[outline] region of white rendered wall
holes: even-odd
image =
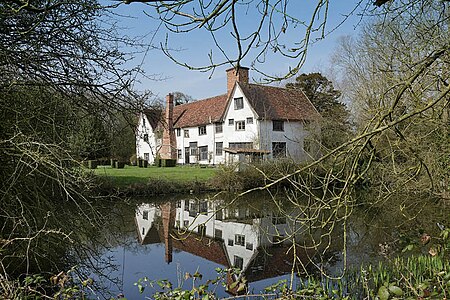
[[[160,215],[160,210],[158,209],[154,206],[150,204],[141,204],[136,210],[136,222],[139,232],[140,237],[141,237],[140,241],[144,240],[145,237],[148,232],[153,225],[157,216]],[[147,212],[147,219],[144,219],[144,212]]]
[[[223,136],[224,148],[229,148],[229,143],[238,142],[252,142],[255,149],[259,149],[259,135],[257,125],[256,114],[250,105],[247,99],[242,92],[238,85],[236,85],[236,88],[226,110],[224,118],[223,131]],[[240,98],[241,96],[243,99],[243,108],[236,110],[234,107],[234,98]],[[245,121],[245,130],[236,130],[236,121]],[[247,124],[247,118],[251,118],[249,117],[253,118],[253,124]],[[234,119],[234,123],[231,125],[229,125],[229,119]]]
[[[271,151],[270,157],[273,158],[272,153],[272,142],[286,142],[286,154],[288,158],[291,158],[297,161],[304,161],[309,159],[309,155],[304,149],[304,142],[305,138],[309,135],[309,132],[305,130],[302,122],[298,121],[284,121],[284,131],[273,131],[273,124],[272,120],[259,120],[260,127],[261,141],[261,148],[267,150]]]
[[[199,135],[199,127],[193,127],[181,128],[180,135],[176,136],[177,150],[181,150],[182,157],[177,159],[177,162],[182,164],[186,162],[185,155],[185,148],[188,147],[191,142],[197,142],[197,147],[208,146],[208,160],[198,160],[198,154],[199,150],[197,148],[197,156],[189,155],[189,163],[210,164],[215,164],[220,163],[223,161],[215,159],[215,141],[222,141],[217,136],[216,138],[214,132],[215,128],[215,124],[206,124],[206,135]],[[189,130],[189,136],[187,139],[184,135],[184,130]]]
[[[158,149],[158,147],[155,134],[145,114],[140,113],[139,119],[138,126],[136,130],[136,152],[137,158],[144,159],[144,154],[147,153],[149,154],[149,158],[148,162],[151,164],[153,163]],[[144,141],[144,135],[148,133],[148,142]]]
[[[221,164],[225,162],[225,154],[223,151],[221,155],[216,155],[216,142],[223,142],[223,148],[228,148],[230,142],[252,142],[257,150],[259,147],[259,140],[256,115],[238,86],[237,86],[225,114],[224,122],[222,125],[223,133],[215,133],[215,124],[213,123],[206,125],[206,135],[199,135],[198,127],[181,128],[180,135],[176,135],[177,149],[181,150],[182,157],[177,160],[178,163],[186,163],[185,152],[185,148],[188,147],[190,142],[197,142],[197,147],[208,146],[208,160],[197,160],[197,156],[189,156],[189,163],[210,164]],[[236,110],[234,108],[234,98],[238,98],[243,96],[244,105],[242,109]],[[245,121],[245,130],[236,131],[236,121]],[[184,130],[189,130],[189,138],[184,137]],[[247,118],[253,118],[253,124],[247,124]],[[229,119],[234,119],[233,125],[229,125]]]

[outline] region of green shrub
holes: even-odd
[[[161,162],[161,166],[164,167],[175,167],[176,165],[176,159],[162,159],[160,160]]]
[[[161,159],[159,155],[158,155],[155,157],[154,164],[156,167],[161,167],[162,161],[161,163]]]

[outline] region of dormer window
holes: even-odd
[[[241,97],[237,98],[234,98],[234,109],[236,110],[243,109],[244,105],[243,104],[243,98]]]

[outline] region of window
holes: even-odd
[[[234,258],[234,267],[239,269],[242,270],[243,268],[243,258],[235,255]]]
[[[196,156],[197,154],[197,142],[191,142],[189,143],[190,151],[190,155],[192,156]]]
[[[199,225],[198,226],[197,231],[199,235],[204,236],[205,236],[206,232],[206,226],[205,224],[201,224]]]
[[[182,150],[181,149],[177,149],[177,155],[178,159],[182,159]]]
[[[206,126],[200,126],[199,125],[198,130],[199,135],[206,135]]]
[[[286,224],[286,218],[285,216],[277,215],[273,215],[272,218],[272,224],[276,225],[281,224]]]
[[[149,153],[144,153],[144,160],[149,161]]]
[[[253,250],[253,244],[251,243],[246,243],[246,249],[249,250]]]
[[[201,201],[199,204],[199,212],[202,213],[207,213],[208,209],[208,205],[207,201]]]
[[[218,239],[222,239],[222,230],[218,229],[216,229],[215,228],[214,237]]]
[[[253,124],[253,117],[249,117],[246,119],[247,123],[248,124]]]
[[[149,142],[149,135],[148,134],[144,134],[143,140],[145,141],[143,142]]]
[[[199,160],[208,160],[208,148],[207,146],[203,146],[198,148],[199,150]]]
[[[197,217],[198,213],[198,208],[199,208],[197,203],[195,201],[191,201],[189,204],[190,208],[189,206],[189,216],[192,217]]]
[[[223,212],[220,208],[218,211],[216,211],[215,219],[218,220],[223,220]]]
[[[272,151],[273,157],[277,158],[282,157],[286,157],[286,142],[273,142],[272,145]]]
[[[215,133],[221,133],[223,132],[223,128],[222,123],[215,123]]]
[[[230,119],[229,118],[228,123],[230,126],[233,125],[234,125],[234,119]]]
[[[244,235],[236,234],[235,235],[235,243],[236,245],[245,246],[245,237]]]
[[[184,130],[184,136],[185,138],[189,138],[189,130]]]
[[[142,235],[145,235],[145,227],[143,227],[142,230]]]
[[[183,226],[184,228],[188,228],[189,226],[189,221],[188,220],[184,220],[183,222]]]
[[[234,98],[234,109],[236,110],[243,109],[243,98],[241,97],[239,98]]]
[[[233,246],[234,244],[234,243],[233,239],[228,239],[228,246]]]
[[[283,121],[275,120],[274,120],[272,121],[273,125],[273,131],[284,131],[284,123]]]
[[[148,220],[148,214],[149,212],[145,210],[144,212],[143,210],[143,218],[144,220]]]
[[[223,154],[223,142],[216,142],[216,147],[215,154],[218,156],[222,156]]]
[[[176,136],[181,136],[181,129],[180,128],[176,128]]]
[[[185,200],[185,204],[184,209],[185,211],[189,211],[189,205],[190,201],[189,200]]]
[[[235,142],[233,143],[229,143],[229,148],[234,149],[253,149],[253,143],[251,142]]]
[[[143,125],[145,128],[146,124],[146,120],[144,116],[143,121]]]
[[[235,124],[235,130],[238,131],[244,131],[245,129],[245,121],[236,121]]]

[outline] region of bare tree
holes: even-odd
[[[79,132],[80,116],[85,116],[87,112],[101,119],[117,109],[137,107],[136,97],[130,87],[137,69],[128,70],[122,66],[130,57],[120,50],[131,41],[117,35],[113,26],[108,25],[108,11],[96,1],[29,1],[13,0],[0,2],[0,109],[1,113],[0,128],[0,199],[0,251],[2,255],[0,262],[0,280],[22,273],[35,272],[50,265],[49,270],[58,265],[50,260],[41,260],[42,250],[70,239],[66,230],[60,230],[61,215],[53,210],[58,206],[60,213],[69,207],[78,207],[86,222],[94,226],[101,216],[92,206],[88,192],[93,183],[91,178],[79,171],[70,142],[70,137]]]

